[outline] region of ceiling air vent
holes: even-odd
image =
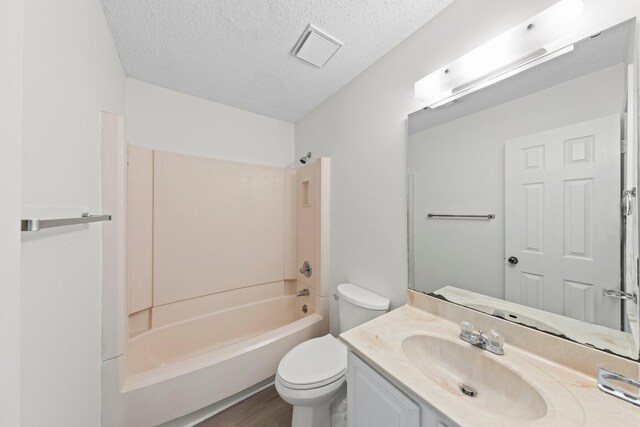
[[[339,49],[343,43],[337,40],[325,32],[310,24],[309,24],[296,44],[292,52],[293,55],[318,67],[323,67]]]

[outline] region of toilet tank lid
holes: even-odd
[[[368,309],[375,310],[388,310],[390,303],[389,299],[386,298],[362,288],[350,283],[343,283],[337,286],[338,296],[341,298],[357,306]]]

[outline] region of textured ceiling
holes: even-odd
[[[300,119],[447,6],[452,0],[166,0],[101,0],[124,68],[128,76],[164,87],[268,116],[292,122]],[[289,54],[309,22],[316,25],[343,42],[343,46],[323,69],[319,69]]]

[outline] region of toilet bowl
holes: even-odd
[[[275,382],[277,390],[282,399],[294,406],[292,420],[292,427],[331,427],[331,404],[338,395],[344,395],[346,387],[347,349],[338,339],[329,334],[322,337],[312,339],[299,344],[288,352],[279,363]],[[388,311],[390,300],[349,283],[338,285],[339,312],[341,331],[353,328]]]
[[[322,337],[311,339],[300,344],[287,353],[279,364],[275,382],[277,391],[284,401],[294,406],[292,422],[292,426],[299,427],[330,427],[330,406],[333,400],[346,387],[346,371],[347,347],[330,334]]]

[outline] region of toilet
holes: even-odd
[[[292,427],[331,427],[331,404],[336,397],[344,393],[346,388],[347,348],[336,338],[329,334],[303,342],[292,349],[283,357],[278,366],[275,383],[278,392],[281,398],[293,406]],[[349,283],[343,283],[338,286],[337,290],[339,309],[340,333],[348,330],[383,314],[389,310],[389,300],[381,296]]]

